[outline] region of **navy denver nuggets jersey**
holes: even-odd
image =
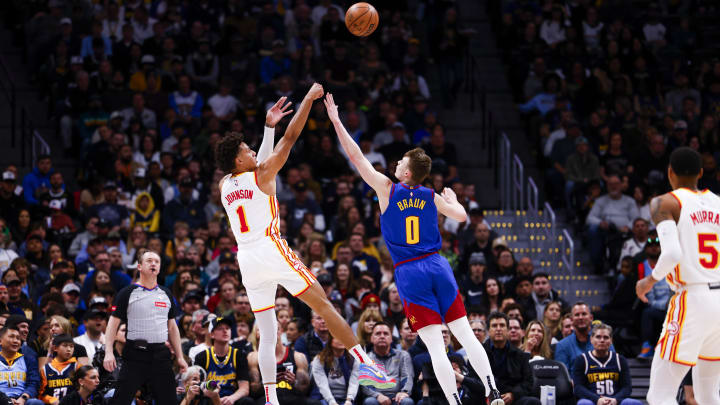
[[[213,347],[205,350],[205,364],[200,364],[201,368],[204,365],[207,372],[207,381],[217,381],[220,388],[219,393],[221,397],[231,395],[237,390],[238,368],[238,363],[241,356],[238,349],[231,347],[229,352],[221,362],[217,357]]]
[[[597,359],[590,351],[582,354],[575,360],[573,375],[573,379],[576,386],[575,391],[581,398],[593,398],[595,403],[600,396],[619,398],[620,401],[630,395],[632,388],[629,371],[626,360],[615,352],[610,350],[608,357],[604,359]]]
[[[435,191],[422,186],[411,187],[402,183],[397,183],[392,185],[387,208],[380,218],[382,234],[391,256],[396,266],[408,260],[415,259],[438,251],[441,247],[441,238],[438,226],[437,208],[434,202]]]
[[[40,399],[47,403],[52,403],[55,399],[59,400],[74,390],[74,386],[71,379],[77,365],[77,361],[74,357],[66,362],[61,363],[55,357],[51,362],[46,364],[42,370],[41,379]]]

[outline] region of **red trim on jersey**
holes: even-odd
[[[419,187],[420,185],[411,186],[407,185],[406,184],[401,182],[400,185],[409,190],[413,190]]]
[[[389,196],[389,199],[393,197],[391,196],[395,193],[394,192],[396,185],[397,184],[393,183],[391,188],[391,192]]]
[[[454,301],[451,305],[446,312],[444,317],[445,319],[445,323],[448,323],[463,317],[466,316],[466,312],[460,293],[458,292]]]
[[[354,352],[356,356],[359,360],[361,364],[365,364],[365,362],[363,358],[358,351],[357,348],[354,348],[353,351]]]
[[[676,199],[680,207],[681,210],[682,208],[682,204],[679,198],[675,195],[673,191],[671,191],[670,194],[671,195]],[[693,190],[688,190],[691,191]]]
[[[259,185],[257,175],[258,177],[257,172],[257,170],[255,170],[254,173],[254,178],[256,185],[259,189]]]
[[[401,265],[406,263],[424,258],[438,253],[437,251],[435,252],[427,253],[427,254],[405,260],[402,261],[395,264],[394,267],[395,268],[396,268]]]

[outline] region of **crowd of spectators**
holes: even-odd
[[[714,45],[717,5],[706,1],[641,1],[637,2],[543,1],[502,0],[493,2],[499,42],[512,80],[514,95],[525,118],[528,139],[536,146],[538,164],[544,169],[547,194],[554,207],[564,207],[568,220],[587,236],[587,245],[597,272],[613,276],[619,269],[623,242],[632,238],[635,219],[650,220],[649,202],[652,197],[670,190],[666,170],[670,152],[680,146],[689,146],[702,154],[704,171],[699,187],[720,192],[720,182],[717,170],[719,130],[720,61]]]
[[[103,345],[107,317],[117,292],[137,279],[136,252],[145,247],[162,256],[161,282],[171,289],[180,309],[177,320],[183,340],[183,354],[193,366],[178,376],[178,402],[221,405],[262,401],[262,385],[257,363],[257,330],[238,270],[235,242],[220,201],[213,146],[230,130],[243,133],[251,147],[257,148],[267,107],[284,95],[294,102],[313,81],[319,81],[338,98],[345,126],[377,169],[392,173],[398,157],[414,145],[422,145],[433,159],[433,171],[426,184],[436,191],[452,186],[470,216],[464,224],[440,217],[443,241],[441,253],[453,267],[476,337],[485,344],[505,403],[539,403],[531,366],[533,360],[555,358],[572,371],[577,356],[593,349],[592,310],[582,301],[570,306],[552,288],[549,275],[534,270],[532,257],[516,258],[507,242],[492,230],[474,198],[476,189],[458,180],[456,152],[432,106],[454,104],[465,40],[453,2],[421,1],[410,9],[404,1],[381,2],[382,25],[370,39],[352,38],[343,27],[345,1],[136,0],[85,2],[50,0],[46,4],[20,3],[18,15],[29,16],[22,29],[28,46],[29,69],[48,102],[67,154],[77,158],[76,178],[67,182],[48,155],[39,156],[31,172],[21,177],[17,166],[3,168],[0,191],[0,338],[2,366],[25,365],[26,380],[0,381],[0,392],[27,405],[85,402],[111,396],[119,374],[102,369],[104,350],[124,351],[124,324],[112,349]],[[393,264],[381,238],[377,199],[349,166],[318,102],[286,168],[277,179],[281,233],[315,275],[340,313],[352,324],[359,340],[399,383],[394,389],[375,390],[357,385],[357,367],[339,342],[332,339],[322,319],[280,288],[275,303],[278,325],[278,395],[282,404],[298,403],[406,405],[444,401],[423,343],[411,329],[393,282]],[[475,403],[484,399],[483,385],[466,360],[464,351],[445,327],[444,334],[463,401]],[[231,358],[235,381],[224,381],[218,392],[196,385],[211,375],[210,359]],[[62,366],[76,373],[58,376],[48,372]],[[627,380],[618,380],[615,391],[626,396]],[[139,392],[137,402],[147,401],[151,386]],[[430,94],[432,78],[438,80],[439,94]],[[580,144],[594,152],[596,137]],[[523,7],[508,14],[526,18]],[[618,190],[627,190],[628,179],[622,178]],[[643,250],[627,245],[628,255]],[[645,246],[640,229],[635,242]],[[548,90],[562,81],[547,80]],[[545,108],[544,100],[527,103]],[[578,170],[587,166],[579,155]]]

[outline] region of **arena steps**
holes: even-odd
[[[566,228],[563,222],[556,221],[556,232],[551,231],[552,226],[550,222],[539,220],[531,217],[527,211],[484,210],[485,220],[489,223],[493,230],[506,240],[517,261],[526,255],[533,260],[536,272],[545,272],[549,274],[553,289],[557,290],[561,297],[570,303],[580,300],[584,301],[592,306],[604,304],[610,298],[607,281],[604,276],[594,274],[590,261],[579,240],[575,240],[574,255],[574,261],[570,269],[562,259],[561,249],[566,249],[566,253],[570,253],[563,243],[562,229]]]

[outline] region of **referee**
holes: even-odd
[[[113,347],[118,328],[121,323],[127,323],[126,342],[122,355],[124,363],[118,378],[118,383],[113,399],[113,405],[130,405],[142,383],[149,382],[156,405],[176,405],[176,387],[170,351],[164,344],[169,340],[177,356],[177,363],[183,373],[188,367],[182,356],[180,336],[175,320],[178,311],[176,303],[168,289],[157,284],[157,278],[160,268],[160,257],[152,251],[142,251],[139,257],[139,282],[123,288],[116,296],[111,316],[106,329],[105,343],[108,348]],[[116,366],[116,361],[112,350],[106,350],[103,364],[106,370],[112,372]]]

